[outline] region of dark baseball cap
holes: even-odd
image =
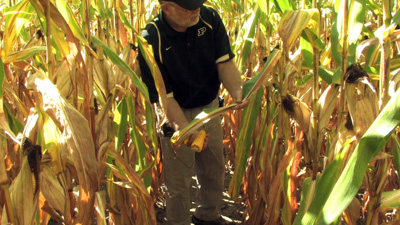
[[[167,1],[173,2],[185,9],[190,10],[194,10],[198,8],[206,2],[208,0],[164,0]]]

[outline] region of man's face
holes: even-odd
[[[164,11],[166,11],[169,18],[178,26],[187,28],[193,26],[198,23],[200,14],[200,8],[198,8],[194,10],[189,10],[185,9],[173,2],[169,2],[165,4],[168,8],[169,9]]]

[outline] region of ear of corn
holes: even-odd
[[[191,146],[191,149],[196,152],[201,152],[203,149],[204,142],[206,134],[207,133],[203,130],[201,130],[197,135]]]
[[[362,136],[370,126],[376,118],[379,113],[378,97],[372,85],[369,81],[368,74],[363,70],[361,66],[357,65],[353,65],[348,68],[345,86],[345,91],[348,109],[354,126],[353,130],[356,134],[358,139],[362,137]]]

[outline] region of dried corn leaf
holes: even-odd
[[[312,9],[308,10],[296,10],[286,11],[283,16],[278,26],[278,31],[279,35],[283,42],[285,53],[289,53],[291,48],[304,29],[312,18],[316,18],[319,13],[317,9]],[[318,25],[320,23],[314,22]]]
[[[129,194],[130,203],[135,206],[128,210],[133,210],[133,214],[135,214],[135,224],[147,224],[156,225],[155,211],[153,205],[153,201],[142,181],[131,166],[119,155],[113,150],[109,149],[106,154],[115,161],[115,165],[108,163],[106,164],[111,170],[113,174],[122,180],[114,184],[116,184],[126,189]]]
[[[68,97],[72,92],[74,88],[73,81],[72,83],[73,72],[67,60],[63,60],[60,65],[55,68],[54,73],[54,82],[58,89],[60,93],[64,98],[68,98]]]
[[[49,164],[44,164],[43,169],[40,174],[40,188],[41,192],[45,198],[48,203],[50,207],[56,210],[64,216],[67,208],[66,205],[66,200],[64,190],[59,181],[57,177],[54,173],[51,165]]]

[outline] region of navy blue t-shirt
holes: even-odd
[[[203,106],[208,104],[216,98],[221,83],[218,76],[217,63],[228,61],[234,57],[226,30],[220,17],[214,9],[202,5],[200,13],[200,19],[197,24],[189,28],[184,33],[175,31],[166,21],[162,12],[155,17],[143,30],[142,35],[153,48],[155,58],[165,83],[167,93],[173,92],[174,97],[182,108],[189,109]],[[138,57],[142,79],[148,88],[151,102],[158,102],[158,94],[150,71],[140,52]]]

